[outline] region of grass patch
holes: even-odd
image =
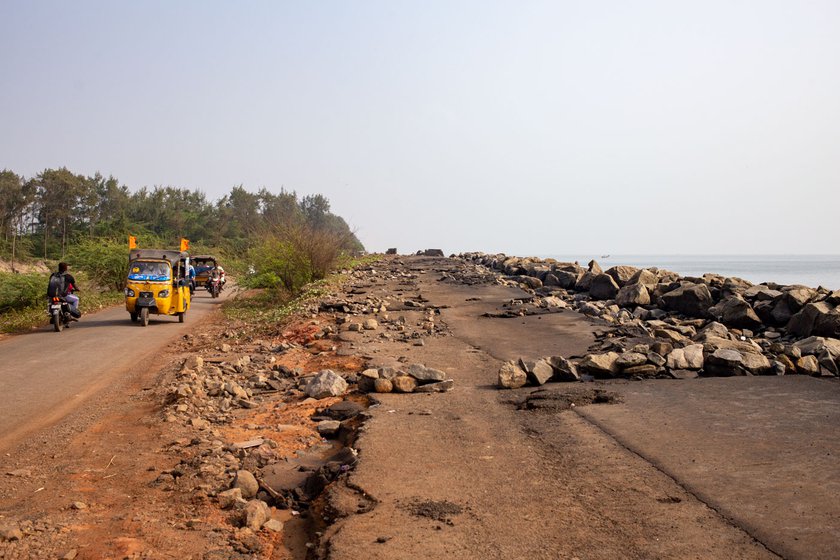
[[[300,292],[296,295],[284,290],[268,289],[251,290],[226,301],[222,306],[222,312],[228,319],[242,321],[255,331],[263,335],[275,333],[293,317],[298,316],[309,309],[313,302],[335,291],[351,277],[346,271],[359,267],[371,265],[382,257],[377,255],[367,255],[362,257],[344,259],[341,263],[342,271],[329,274],[326,278],[306,284]]]
[[[25,305],[14,307],[7,307],[0,315],[0,332],[5,333],[24,332],[50,323],[46,311],[46,291],[48,275],[44,274],[33,274],[31,275],[3,275],[12,278],[13,284],[6,284],[15,287],[15,293],[9,298],[18,301],[25,300]],[[92,313],[124,301],[124,296],[122,292],[108,290],[101,292],[89,289],[90,283],[88,277],[83,272],[73,274],[84,289],[80,294],[80,308],[83,313]]]

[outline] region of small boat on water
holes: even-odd
[[[605,259],[609,258],[611,256],[608,254],[604,254],[606,255],[601,255],[600,258]]]

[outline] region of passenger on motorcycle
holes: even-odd
[[[220,279],[220,282],[223,287],[226,281],[225,272],[224,268],[220,265],[217,265],[214,270]]]
[[[79,291],[77,283],[75,279],[69,272],[69,265],[64,262],[60,262],[58,266],[58,272],[51,275],[48,290],[48,295],[52,297],[62,297],[69,305],[71,314],[74,321],[81,317],[81,313],[78,308],[79,301],[79,297],[72,293]],[[57,293],[49,293],[52,291]]]

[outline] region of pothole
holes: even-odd
[[[519,410],[550,412],[559,412],[579,406],[585,406],[595,404],[614,404],[624,402],[620,394],[600,388],[580,388],[578,389],[538,389],[524,396],[515,403]]]

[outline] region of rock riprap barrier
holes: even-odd
[[[546,357],[531,364],[521,360],[504,364],[499,373],[499,385],[508,388],[552,380],[623,377],[627,378],[801,374],[817,376],[837,376],[840,372],[840,291],[796,285],[782,285],[769,282],[755,285],[743,279],[709,273],[699,277],[686,277],[665,269],[616,266],[604,270],[594,259],[587,266],[550,259],[510,257],[502,254],[464,253],[457,258],[496,272],[500,283],[516,285],[532,295],[495,316],[512,316],[571,309],[598,320],[607,326],[587,355],[573,362],[576,375],[570,375],[568,366],[557,367],[562,357]],[[545,301],[563,303],[546,305]]]

